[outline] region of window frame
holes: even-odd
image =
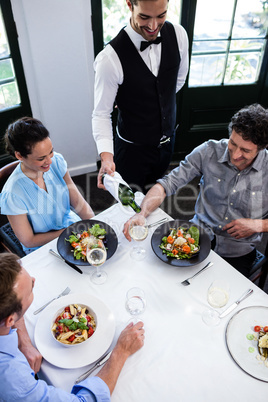
[[[1,140],[3,137],[8,124],[17,119],[24,116],[32,116],[32,112],[27,87],[18,41],[18,35],[15,22],[13,16],[12,8],[10,0],[0,0],[0,6],[1,8],[6,31],[7,39],[9,44],[11,57],[13,64],[16,79],[20,96],[21,102],[20,104],[0,110],[1,123],[0,124],[0,167],[1,167],[15,159],[6,154]]]

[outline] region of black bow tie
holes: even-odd
[[[142,51],[146,49],[146,48],[152,44],[159,44],[162,40],[162,38],[161,37],[157,37],[155,40],[151,41],[141,41],[140,51]]]

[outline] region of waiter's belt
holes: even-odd
[[[165,144],[169,143],[171,141],[171,137],[168,137],[164,135],[164,136],[161,137],[158,147],[160,147]],[[128,143],[136,145],[140,145],[142,144],[137,144],[124,138],[119,134],[118,129],[118,128],[116,129],[118,137],[122,140]]]

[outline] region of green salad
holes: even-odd
[[[200,251],[199,240],[200,235],[199,230],[196,226],[192,226],[188,229],[183,227],[175,228],[170,228],[170,232],[167,236],[163,237],[161,243],[159,247],[162,249],[163,253],[170,257],[180,259],[189,259],[196,255]]]
[[[71,244],[75,259],[82,259],[86,262],[86,255],[87,247],[93,248],[99,246],[98,241],[102,240],[104,244],[105,242],[106,229],[101,228],[99,224],[95,224],[91,227],[81,233],[72,232],[68,239],[64,239]]]

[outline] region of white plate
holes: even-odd
[[[34,337],[37,348],[42,355],[49,363],[62,368],[71,369],[83,367],[94,362],[98,359],[105,353],[112,343],[115,332],[115,322],[113,314],[109,309],[102,301],[95,297],[87,294],[82,294],[77,293],[61,297],[50,304],[43,312],[38,319],[35,329]],[[51,328],[54,315],[59,309],[67,306],[70,304],[83,304],[89,306],[95,312],[97,319],[97,323],[96,330],[92,336],[86,341],[71,348],[67,348],[55,341],[51,333]]]
[[[243,309],[237,312],[230,320],[226,329],[226,340],[228,349],[235,362],[248,374],[257,379],[268,382],[268,367],[267,367],[257,359],[258,351],[256,340],[247,340],[247,334],[258,334],[254,332],[254,326],[258,325],[263,326],[268,326],[268,307],[258,306],[251,306]],[[254,348],[254,352],[250,354],[249,349],[250,347]]]

